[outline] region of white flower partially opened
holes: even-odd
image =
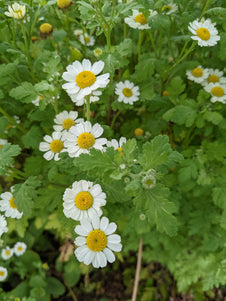
[[[102,212],[101,207],[106,205],[106,194],[102,190],[101,186],[90,181],[80,180],[79,182],[75,181],[72,185],[72,189],[68,188],[65,191],[63,197],[64,202],[63,203],[64,210],[63,211],[66,217],[71,218],[75,220],[80,220],[84,218],[88,218],[91,220],[94,215],[102,216]]]
[[[15,2],[15,3],[11,5],[13,6],[8,5],[8,11],[4,13],[5,15],[9,17],[13,17],[15,19],[21,19],[25,16],[26,12],[26,7],[25,5],[21,5]]]
[[[7,269],[1,266],[0,267],[0,282],[4,281],[7,277],[8,273]]]
[[[121,241],[121,237],[116,234],[112,234],[117,230],[117,225],[114,223],[109,223],[109,219],[105,217],[100,218],[96,215],[91,222],[86,219],[81,220],[81,225],[77,225],[75,228],[75,232],[79,235],[75,240],[75,244],[79,247],[75,251],[75,255],[79,262],[83,262],[87,265],[92,264],[94,268],[104,267],[107,265],[107,261],[111,263],[115,261],[115,254],[111,251],[120,252],[122,248]]]
[[[125,23],[129,25],[132,28],[141,30],[150,29],[150,26],[147,24],[149,19],[158,14],[156,13],[158,12],[151,10],[149,10],[149,16],[146,18],[143,13],[137,10],[133,9],[133,13],[132,16],[128,17],[125,18]]]

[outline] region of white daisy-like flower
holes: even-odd
[[[206,69],[208,73],[208,78],[203,82],[202,83],[203,86],[205,86],[210,83],[226,83],[226,78],[224,77],[223,76],[223,71],[218,70],[220,69],[216,69],[208,68],[210,69]]]
[[[87,265],[92,264],[94,268],[104,267],[107,265],[107,261],[111,263],[115,261],[115,254],[111,251],[120,252],[122,248],[121,241],[121,237],[116,234],[112,234],[116,231],[117,227],[115,223],[109,223],[109,219],[105,217],[100,218],[95,215],[91,222],[87,219],[81,220],[81,225],[77,225],[75,228],[75,232],[79,235],[75,240],[75,244],[79,247],[75,251],[75,255],[79,262],[83,262]]]
[[[82,118],[76,118],[78,117],[78,113],[77,111],[73,111],[67,112],[66,110],[56,115],[54,121],[57,124],[53,126],[53,127],[55,131],[64,133],[69,131],[70,128],[76,124],[83,122],[84,122],[84,119]]]
[[[102,190],[101,186],[88,181],[82,180],[76,181],[72,184],[72,189],[67,188],[64,193],[63,198],[64,202],[63,203],[64,210],[63,211],[66,217],[71,218],[75,220],[80,220],[84,218],[89,218],[91,221],[94,215],[101,216],[103,212],[100,207],[106,205],[106,194]]]
[[[127,80],[124,81],[126,82],[120,82],[116,84],[115,93],[115,94],[119,96],[118,99],[119,102],[124,102],[125,104],[129,104],[133,105],[133,103],[139,100],[139,94],[140,96],[139,87],[133,85],[135,84]]]
[[[64,134],[64,140],[65,138],[64,144],[70,157],[78,157],[80,154],[85,153],[89,153],[90,149],[93,148],[100,150],[103,150],[103,145],[107,144],[107,139],[105,138],[97,138],[101,136],[103,132],[103,128],[97,123],[92,126],[90,122],[86,120],[86,122],[81,123],[71,127],[69,131],[69,132]]]
[[[14,191],[14,187],[12,186],[10,189],[11,192],[5,192],[0,195],[0,210],[1,212],[5,212],[5,216],[8,217],[19,219],[22,217],[23,213],[24,212],[19,212],[17,209],[17,207],[14,202],[13,191]]]
[[[141,221],[144,221],[146,218],[145,214],[142,213],[142,215],[141,213],[139,217]]]
[[[156,184],[156,171],[152,169],[150,169],[147,174],[142,180],[142,184],[144,188],[149,189],[153,188]]]
[[[188,28],[189,30],[193,35],[191,38],[198,41],[198,45],[202,47],[211,46],[213,46],[217,44],[217,40],[218,42],[220,39],[220,35],[219,37],[218,32],[214,25],[216,24],[214,23],[212,23],[210,19],[198,21],[198,18],[196,21],[190,22]]]
[[[5,216],[1,215],[0,216],[0,238],[2,234],[7,232],[8,231],[7,222],[5,218]]]
[[[170,3],[166,5],[161,8],[162,12],[168,15],[169,15],[177,11],[178,10],[178,6],[174,3]]]
[[[148,19],[153,17],[153,16],[157,14],[157,12],[152,10],[149,10],[149,15],[146,19],[143,13],[138,11],[138,10],[133,9],[132,12],[133,12],[132,16],[128,17],[125,18],[125,23],[129,25],[132,28],[143,30],[146,29],[150,29],[150,26],[146,23],[148,23]]]
[[[75,31],[74,29],[74,34],[75,36],[79,36],[83,34],[83,30],[81,29],[76,29]]]
[[[1,252],[1,257],[5,260],[6,260],[10,259],[13,255],[14,254],[14,250],[7,246],[4,250],[3,248]]]
[[[5,139],[0,139],[0,150],[2,146],[8,143],[9,142]]]
[[[25,15],[26,11],[26,7],[25,5],[21,5],[15,2],[15,3],[11,5],[13,6],[8,5],[8,11],[4,13],[5,15],[9,17],[13,17],[15,19],[22,19]]]
[[[0,282],[4,281],[7,277],[8,273],[7,269],[1,266],[0,267]]]
[[[39,106],[40,101],[43,100],[44,97],[43,96],[39,96],[34,100],[32,102],[35,106]]]
[[[27,248],[27,245],[25,243],[21,242],[17,242],[14,246],[13,249],[16,256],[20,256],[24,254]]]
[[[95,40],[93,36],[91,36],[86,33],[84,35],[80,35],[79,38],[79,42],[80,40],[81,44],[88,46],[93,46],[95,44]]]
[[[114,147],[114,149],[119,151],[121,156],[123,154],[122,151],[122,145],[127,141],[125,137],[121,137],[119,140],[119,143],[116,139],[112,139],[112,140],[107,142],[107,147]]]
[[[69,94],[69,95],[71,99],[77,106],[81,106],[86,103],[86,98],[85,98],[78,100],[77,98],[77,94]],[[95,102],[97,102],[99,100],[99,96],[103,93],[100,91],[96,90],[92,92],[93,93],[89,95],[89,101],[90,103]]]
[[[211,102],[215,103],[216,102],[221,102],[225,104],[226,102],[226,84],[224,83],[215,83],[211,82],[203,88],[212,95],[211,99]]]
[[[201,83],[205,81],[208,77],[208,73],[207,69],[205,69],[201,66],[199,66],[197,67],[192,70],[188,70],[187,69],[186,74],[188,78],[188,79],[200,84]]]
[[[102,61],[95,62],[92,66],[90,61],[84,58],[82,62],[76,61],[71,65],[67,66],[67,72],[64,72],[62,76],[64,80],[69,81],[65,85],[64,83],[62,87],[66,90],[69,95],[72,94],[79,100],[83,99],[86,96],[92,94],[93,91],[101,88],[105,88],[109,82],[109,72],[101,75],[97,75],[104,69],[104,62]]]
[[[52,135],[53,136],[45,135],[43,139],[47,142],[41,142],[39,146],[39,150],[45,152],[47,152],[42,156],[48,161],[54,158],[55,161],[59,161],[60,160],[59,155],[60,153],[65,152],[64,145],[64,143],[61,138],[62,138],[62,132],[53,132]]]

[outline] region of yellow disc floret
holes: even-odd
[[[145,25],[147,23],[145,18],[143,14],[144,13],[141,13],[137,15],[134,20],[136,23],[140,23],[141,25]]]
[[[71,0],[57,0],[57,3],[58,7],[62,9],[65,8],[69,7],[71,3]]]
[[[12,196],[10,200],[9,199],[9,204],[11,208],[16,209],[17,209],[17,207],[14,202],[14,198]]]
[[[122,148],[123,147],[118,147],[117,149],[120,153],[121,157],[123,155]]]
[[[5,273],[4,271],[0,271],[0,277],[2,277],[6,274]]]
[[[204,28],[198,28],[196,31],[197,36],[203,40],[207,41],[208,40],[210,39],[210,33],[208,29]]]
[[[86,242],[89,249],[95,252],[99,252],[106,248],[107,242],[107,237],[105,233],[103,231],[99,230],[94,230],[90,232],[87,238]]]
[[[215,75],[211,75],[208,77],[208,81],[209,83],[212,82],[214,83],[219,82],[219,77]]]
[[[87,132],[83,133],[78,136],[77,143],[80,148],[87,149],[91,148],[94,144],[95,143],[95,139],[93,135],[90,133]]]
[[[172,9],[173,8],[169,5],[164,5],[166,6],[163,6],[161,10],[163,10],[161,11],[167,10],[167,12],[171,11]]]
[[[215,87],[211,89],[211,92],[214,96],[221,97],[224,95],[224,89],[220,87]]]
[[[69,119],[65,119],[62,124],[63,128],[67,130],[68,130],[73,126],[75,125],[75,121],[73,119],[67,118]]]
[[[78,193],[75,198],[75,204],[78,209],[83,210],[87,210],[92,206],[93,202],[93,198],[91,194],[89,192],[85,191],[82,191]]]
[[[24,249],[20,246],[18,246],[17,251],[19,251],[19,252],[23,250]]]
[[[39,27],[41,28],[39,28],[41,33],[45,34],[49,34],[52,30],[52,25],[48,23],[44,23]]]
[[[60,140],[53,140],[50,144],[50,150],[55,153],[59,153],[63,148],[63,142]]]
[[[6,250],[5,253],[6,256],[9,256],[10,254],[10,250]]]
[[[136,136],[143,136],[144,134],[144,130],[140,128],[136,128],[138,129],[135,129],[134,134]]]
[[[122,91],[125,97],[131,97],[133,94],[132,90],[129,88],[124,88]]]
[[[203,74],[203,70],[200,68],[198,67],[192,70],[192,75],[195,77],[201,77]]]
[[[76,77],[76,80],[75,80],[78,86],[83,89],[87,87],[89,87],[93,85],[96,80],[96,78],[95,74],[90,71],[84,71],[80,72]]]

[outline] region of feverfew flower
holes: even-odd
[[[21,19],[25,16],[26,10],[26,9],[25,5],[21,5],[15,2],[15,3],[11,5],[13,6],[8,5],[8,10],[10,10],[4,13],[4,14],[9,17],[13,17],[15,19]]]
[[[0,238],[2,234],[8,231],[7,222],[5,218],[5,216],[1,215],[0,216]]]
[[[1,252],[1,257],[5,260],[6,260],[10,259],[13,255],[13,249],[12,249],[7,246],[4,250],[3,248]]]
[[[162,12],[168,15],[169,15],[177,11],[178,9],[177,5],[173,3],[170,3],[162,7]]]
[[[104,69],[104,62],[102,61],[95,62],[92,66],[90,61],[84,58],[82,62],[76,61],[71,65],[67,66],[67,72],[64,72],[62,76],[64,80],[69,82],[61,86],[66,90],[68,94],[72,94],[79,100],[83,99],[86,96],[91,94],[95,90],[101,88],[105,88],[109,82],[109,73],[107,73],[97,76]]]
[[[103,128],[97,123],[92,126],[90,122],[86,120],[86,122],[81,123],[71,127],[69,131],[69,132],[64,134],[64,140],[65,138],[64,144],[70,157],[77,157],[82,153],[89,153],[89,150],[92,148],[103,150],[103,145],[107,143],[107,139],[105,138],[97,138],[101,136],[103,132]]]
[[[133,15],[129,17],[125,18],[125,23],[129,25],[132,28],[143,30],[146,29],[150,29],[149,25],[147,24],[148,20],[145,18],[144,14],[138,11],[133,9]],[[157,12],[152,10],[149,10],[149,14],[148,19],[152,17],[157,14]]]
[[[116,139],[112,139],[112,140],[107,142],[107,147],[114,147],[114,149],[119,151],[121,156],[123,154],[122,151],[122,145],[127,141],[125,137],[121,137],[119,141],[119,143]]]
[[[77,225],[75,228],[75,232],[80,235],[75,239],[75,243],[78,247],[74,252],[79,262],[83,262],[87,265],[92,264],[94,268],[104,267],[107,265],[107,261],[111,263],[115,261],[115,254],[111,251],[120,252],[122,248],[121,241],[121,237],[116,234],[112,234],[116,231],[117,227],[115,223],[109,223],[109,219],[105,217],[100,218],[96,216],[90,221],[86,219],[81,220],[81,225]]]
[[[55,116],[54,122],[57,124],[53,126],[53,127],[55,131],[64,133],[69,131],[70,128],[76,124],[81,122],[85,122],[83,118],[76,118],[78,117],[78,113],[77,111],[73,111],[67,112],[68,111],[63,111]]]
[[[48,161],[54,158],[55,161],[59,161],[60,160],[59,155],[60,153],[65,152],[64,145],[64,144],[61,138],[62,138],[62,133],[60,132],[53,132],[52,135],[53,136],[45,135],[43,139],[47,142],[41,142],[39,146],[39,150],[45,152],[47,152],[42,156]]]
[[[8,143],[9,142],[5,139],[0,139],[0,150],[2,146]]]
[[[190,22],[188,28],[193,35],[191,38],[198,41],[198,45],[202,47],[211,46],[213,46],[217,44],[217,40],[218,42],[220,39],[220,35],[219,37],[218,32],[214,25],[217,23],[212,23],[210,19],[198,21],[198,18],[196,21]]]
[[[106,205],[106,194],[102,190],[100,185],[89,181],[81,180],[79,181],[75,181],[72,185],[72,189],[67,188],[64,193],[63,198],[64,202],[63,203],[64,210],[63,211],[66,217],[71,218],[75,220],[80,220],[84,218],[89,218],[91,221],[94,215],[101,216],[103,212],[100,207]]]
[[[21,242],[17,242],[14,246],[13,249],[16,256],[20,256],[24,254],[27,248],[27,245],[25,243]]]
[[[155,170],[151,169],[147,172],[147,174],[142,180],[143,187],[147,189],[150,189],[154,187],[156,183],[156,174]]]
[[[120,82],[116,84],[115,93],[115,94],[119,96],[118,99],[119,102],[123,102],[126,104],[130,103],[129,104],[133,105],[133,103],[139,100],[139,94],[140,96],[139,87],[133,85],[135,84],[127,80],[124,82]]]
[[[77,36],[81,35],[83,32],[83,30],[81,29],[78,29],[74,30],[74,35]]]
[[[196,69],[186,71],[186,74],[188,78],[189,79],[195,82],[200,84],[201,83],[205,81],[208,77],[208,73],[207,69],[202,68],[202,66],[199,66],[195,68]]]
[[[8,217],[19,219],[22,217],[23,213],[22,211],[22,213],[17,210],[17,207],[14,202],[14,198],[12,193],[13,193],[14,188],[13,185],[10,189],[11,192],[5,192],[0,195],[0,210],[1,212],[5,212],[5,216]]]
[[[4,281],[7,277],[8,274],[7,269],[1,266],[0,267],[0,282]]]
[[[211,102],[215,103],[216,102],[221,102],[225,104],[226,104],[226,84],[224,83],[215,83],[211,82],[203,88],[212,95],[211,99]]]
[[[202,83],[203,86],[205,86],[210,83],[226,83],[226,78],[224,77],[223,76],[223,71],[218,70],[220,69],[214,69],[210,68],[205,70],[208,72],[208,78],[203,82]]]
[[[69,94],[70,97],[73,103],[74,102],[77,106],[81,106],[86,103],[86,98],[81,99],[79,100],[77,99],[77,95],[75,94]],[[95,102],[99,100],[99,96],[103,93],[100,91],[96,90],[92,92],[93,93],[89,95],[89,101],[90,103]]]
[[[80,35],[79,38],[79,42],[80,40],[81,44],[88,46],[93,46],[95,44],[95,40],[94,37],[91,36],[86,33],[84,35]]]

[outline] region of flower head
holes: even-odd
[[[225,104],[226,104],[226,84],[224,83],[215,83],[211,82],[203,88],[212,95],[211,99],[211,102],[215,103],[216,102],[221,102]]]
[[[25,243],[21,242],[17,242],[14,246],[13,249],[16,256],[20,256],[24,254],[27,248],[27,245]]]
[[[81,36],[79,35],[83,34],[83,30],[81,29],[77,29],[75,30],[74,31],[74,35],[77,36]]]
[[[101,75],[97,75],[102,71],[104,67],[104,62],[102,61],[95,62],[92,66],[90,61],[84,58],[82,62],[76,61],[71,65],[67,66],[67,72],[64,72],[62,76],[64,80],[69,82],[61,86],[66,90],[68,94],[72,95],[79,100],[83,99],[86,96],[92,94],[93,91],[101,88],[105,88],[109,82],[109,72]]]
[[[141,128],[136,128],[134,132],[134,135],[137,136],[143,136],[144,134],[144,130]]]
[[[48,23],[45,23],[41,24],[41,25],[39,29],[41,33],[45,35],[49,35],[53,30],[52,25]]]
[[[44,137],[45,142],[41,142],[39,146],[39,150],[44,152],[46,153],[42,156],[48,161],[54,158],[55,161],[60,161],[59,154],[65,151],[64,147],[64,143],[61,138],[62,138],[62,133],[60,132],[54,132],[53,131],[52,136],[46,135]]]
[[[64,9],[69,7],[72,3],[72,1],[70,0],[57,0],[57,5],[60,9]]]
[[[13,191],[14,191],[14,187],[12,186],[10,189],[11,192],[5,192],[0,195],[0,210],[1,212],[5,212],[5,216],[8,217],[19,219],[22,217],[23,213],[22,211],[22,213],[17,210],[17,207],[14,202]]]
[[[10,259],[13,255],[14,251],[13,253],[13,249],[11,249],[11,248],[7,246],[4,250],[3,248],[1,252],[1,257],[5,260],[6,260]]]
[[[102,190],[100,185],[89,181],[81,180],[79,181],[75,181],[72,185],[72,189],[67,188],[64,193],[63,198],[64,202],[63,203],[64,210],[63,211],[66,217],[71,218],[75,220],[80,220],[84,218],[89,218],[91,221],[94,215],[102,216],[101,206],[105,206],[106,202],[106,194]]]
[[[122,151],[122,145],[127,141],[125,137],[121,137],[119,141],[119,143],[116,139],[112,139],[112,140],[107,142],[107,147],[114,147],[114,149],[119,151],[121,156],[123,154]]]
[[[13,17],[15,19],[21,19],[25,16],[26,10],[26,9],[25,5],[21,5],[15,2],[15,3],[11,5],[13,6],[8,5],[8,11],[4,13],[5,15],[9,17]]]
[[[0,282],[4,281],[7,277],[8,274],[7,269],[1,266],[0,267]]]
[[[200,21],[196,20],[192,22],[190,22],[188,28],[193,35],[191,38],[198,41],[198,45],[202,47],[211,46],[213,46],[217,44],[217,40],[218,42],[220,39],[220,35],[219,37],[218,32],[214,25],[216,24],[214,23],[212,23],[210,19],[206,19],[208,20],[202,20]]]
[[[205,81],[207,79],[208,75],[208,73],[206,69],[202,68],[202,66],[199,66],[197,67],[192,70],[190,70],[186,71],[186,74],[188,78],[189,79],[197,83],[201,83]]]
[[[208,72],[208,78],[200,84],[202,84],[204,86],[208,85],[210,83],[226,83],[226,78],[224,77],[223,76],[223,72],[218,69],[214,69],[210,68],[205,70]]]
[[[156,174],[155,170],[152,169],[148,171],[147,174],[142,180],[143,187],[147,189],[150,189],[154,187],[156,183]]]
[[[0,238],[2,234],[8,231],[7,224],[7,222],[4,216],[2,215],[0,215]]]
[[[93,46],[95,44],[95,40],[93,36],[89,36],[86,32],[83,36],[82,33],[79,37],[79,42],[80,40],[81,44],[88,46]]]
[[[157,14],[157,12],[152,10],[149,10],[149,15],[147,20],[143,13],[133,9],[133,13],[132,16],[125,18],[125,23],[126,23],[132,28],[136,28],[141,30],[148,29],[150,28],[148,24],[147,23],[149,18],[150,18]]]
[[[103,128],[97,123],[92,126],[90,122],[86,121],[73,126],[69,129],[69,132],[64,134],[64,140],[65,138],[64,144],[67,149],[68,153],[70,157],[77,157],[82,153],[89,153],[90,149],[93,148],[101,150],[103,150],[103,145],[107,143],[107,139],[105,138],[97,138],[101,136],[103,132]]]
[[[162,12],[168,15],[169,15],[177,11],[178,9],[177,5],[173,3],[170,3],[166,5],[161,8]]]
[[[122,248],[121,241],[121,237],[116,234],[112,234],[116,231],[117,227],[115,223],[109,223],[108,218],[104,217],[100,218],[96,216],[90,221],[86,219],[81,220],[81,225],[75,226],[75,232],[80,235],[75,239],[75,243],[78,247],[75,251],[75,255],[79,262],[83,262],[87,265],[92,264],[94,268],[104,267],[107,265],[107,261],[111,263],[115,261],[115,254],[111,251],[120,252]]]
[[[69,131],[70,128],[76,124],[81,123],[79,122],[84,122],[84,119],[82,118],[76,118],[78,117],[78,113],[77,111],[73,111],[67,112],[68,111],[63,111],[55,116],[54,122],[57,124],[53,126],[53,127],[55,131],[64,133]]]
[[[125,104],[129,104],[133,105],[133,103],[139,100],[139,94],[140,96],[139,87],[133,85],[135,84],[127,80],[124,81],[126,82],[120,82],[116,84],[115,93],[115,94],[119,96],[118,99],[119,102],[124,102]]]

